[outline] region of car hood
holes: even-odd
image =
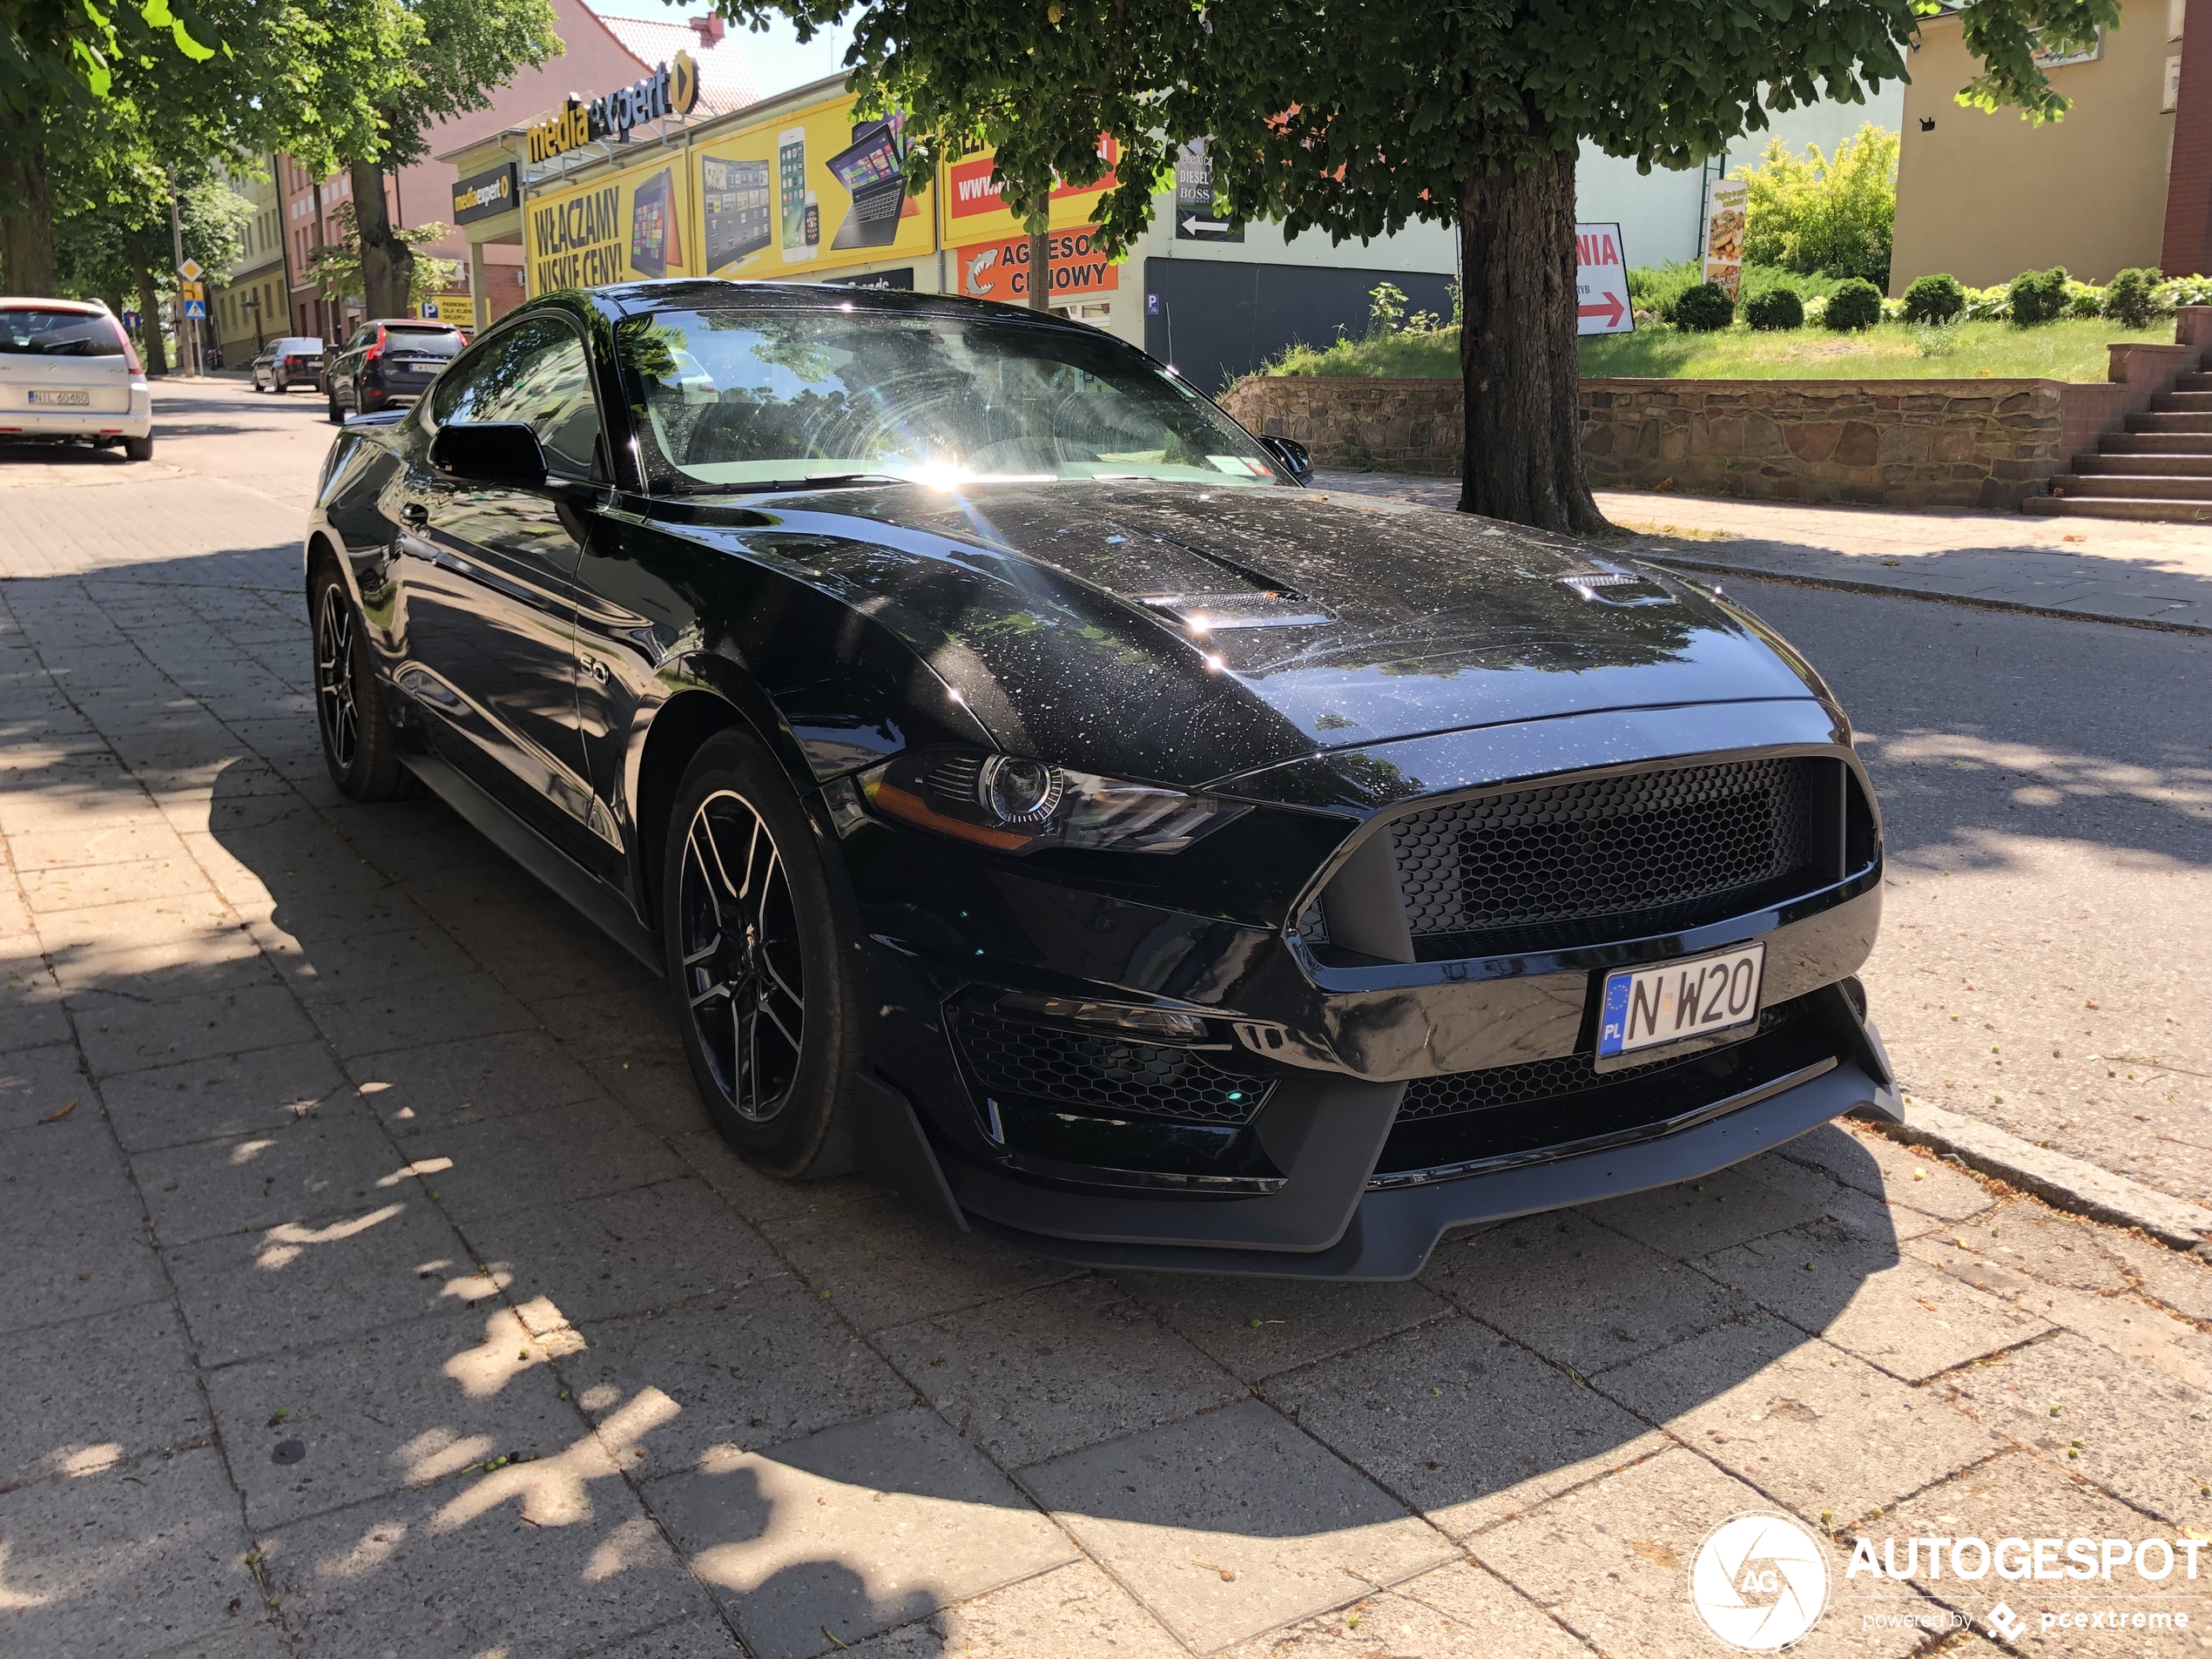
[[[1299,489],[1089,482],[942,491],[901,485],[754,500],[757,526],[735,536],[749,553],[838,597],[905,639],[1008,748],[1087,770],[1190,785],[1215,780],[1291,758],[1420,734],[1607,709],[1825,695],[1815,674],[1779,639],[1702,589],[1587,542],[1362,494]]]

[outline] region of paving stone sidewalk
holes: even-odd
[[[2212,632],[2212,527],[1965,512],[1796,506],[1642,492],[1597,492],[1601,509],[1653,556],[1703,571],[1804,581]],[[1317,475],[1318,486],[1451,507],[1458,498],[1457,482],[1416,475],[1325,470]]]
[[[1450,1238],[1415,1283],[1322,1286],[1080,1272],[927,1229],[865,1180],[793,1188],[756,1177],[705,1126],[656,984],[441,807],[346,803],[316,755],[292,505],[219,477],[178,477],[0,498],[0,1653],[45,1656],[805,1656],[851,1650],[874,1658],[1716,1654],[1684,1593],[1698,1541],[1731,1512],[1779,1508],[1836,1535],[1837,1598],[1803,1653],[1903,1656],[1926,1648],[1895,1615],[1986,1617],[1984,1584],[1844,1582],[1840,1567],[1858,1533],[2057,1530],[2128,1537],[2212,1530],[2212,1270],[2134,1236],[2072,1220],[1843,1124],[1705,1182]],[[2016,1653],[2177,1654],[2186,1644],[2033,1628],[2073,1586],[2004,1585],[2029,1628]],[[87,495],[113,498],[78,539],[66,529]]]

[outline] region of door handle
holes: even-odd
[[[404,522],[412,526],[419,528],[428,523],[428,514],[427,505],[418,501],[408,501],[401,507],[401,516]]]

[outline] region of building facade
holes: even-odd
[[[235,367],[248,361],[267,340],[287,333],[287,283],[282,219],[273,158],[265,158],[266,172],[226,174],[226,182],[251,211],[240,232],[238,253],[219,274],[212,273],[206,280],[210,334],[219,347],[222,362]]]
[[[446,152],[475,292],[486,292],[494,272],[519,263],[528,294],[674,274],[877,286],[1027,302],[1029,238],[996,192],[988,151],[947,163],[932,189],[917,198],[902,194],[903,138],[898,121],[859,121],[839,75],[725,113],[674,108],[618,133],[604,130],[590,106],[613,88],[594,87],[505,132]],[[1457,242],[1449,228],[1418,225],[1393,238],[1337,245],[1318,233],[1287,239],[1276,226],[1235,226],[1216,210],[1203,149],[1185,152],[1150,233],[1125,261],[1113,262],[1093,242],[1099,196],[1113,181],[1055,192],[1049,217],[1053,309],[1141,344],[1211,391],[1299,339],[1318,345],[1366,326],[1371,289],[1385,280],[1399,285],[1414,308],[1449,314]]]
[[[1955,11],[1922,21],[1905,103],[1892,275],[1892,293],[1923,274],[1947,272],[1969,287],[1996,287],[2026,270],[2061,266],[2080,280],[2102,283],[2121,268],[2162,266],[2170,275],[2203,272],[2205,206],[2212,193],[2212,156],[2175,153],[2176,121],[2185,37],[2212,31],[2208,0],[2121,0],[2121,27],[2105,32],[2094,52],[2046,64],[2051,84],[2072,105],[2063,119],[2036,127],[2015,109],[1986,112],[1958,105],[1954,95],[1978,74]],[[2168,226],[2194,218],[2196,246],[2168,247]],[[2212,86],[2196,102],[2212,107]]]

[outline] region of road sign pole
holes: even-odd
[[[185,313],[185,300],[180,280],[176,306],[176,339],[180,368],[196,376],[199,372],[197,338],[190,329]],[[181,239],[181,227],[173,169],[170,174],[171,189],[170,211],[172,235],[172,248],[180,276],[185,261]]]

